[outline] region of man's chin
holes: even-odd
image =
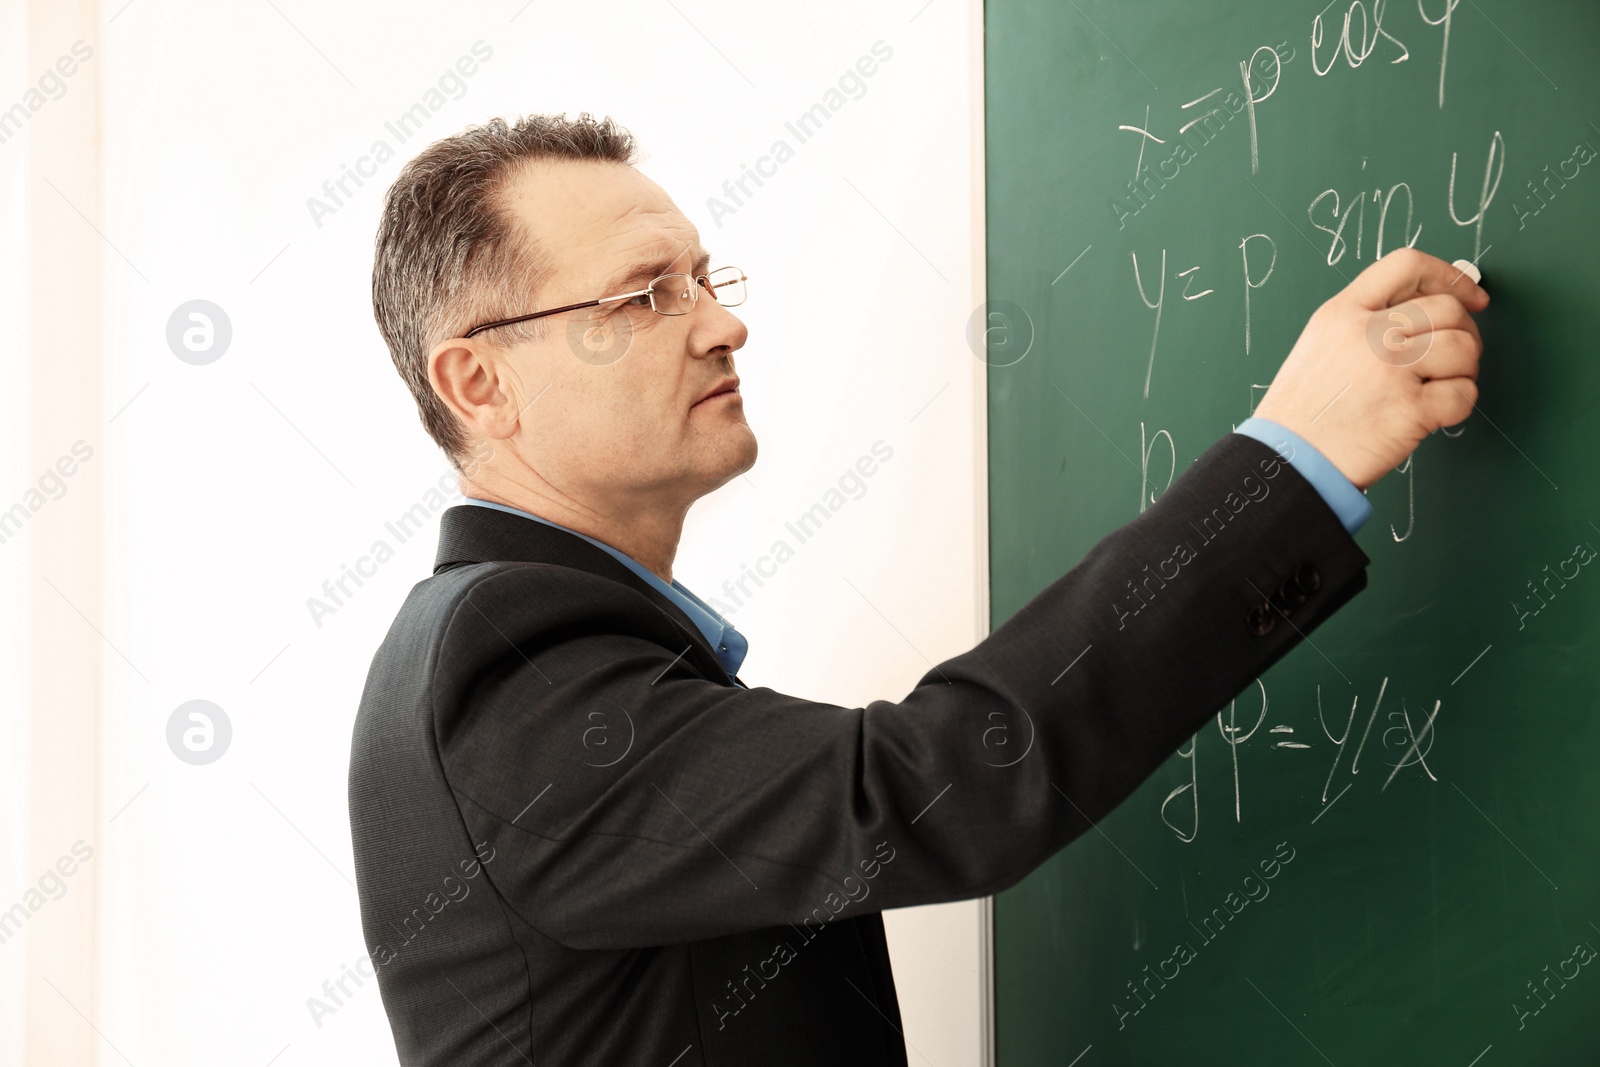
[[[734,474],[740,474],[746,472],[754,466],[757,459],[759,449],[757,439],[751,427],[746,423],[742,423],[739,428],[743,444],[739,451],[739,456],[743,461]]]
[[[755,465],[759,450],[757,440],[752,429],[742,421],[737,426],[731,427],[717,436],[716,456],[720,485],[749,470]]]

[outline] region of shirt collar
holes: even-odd
[[[711,607],[675,579],[669,584],[628,555],[594,538],[529,512],[496,502],[466,496],[465,503],[498,510],[517,515],[566,531],[580,537],[613,556],[682,610],[706,638],[731,679],[735,677],[747,653],[748,643],[745,637]]]

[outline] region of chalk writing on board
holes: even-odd
[[[1406,216],[1401,230],[1400,239],[1406,247],[1414,247],[1420,235],[1422,227],[1419,223],[1414,231],[1411,227],[1414,213],[1414,198],[1409,184],[1403,181],[1394,184],[1384,195],[1378,221],[1374,255],[1376,259],[1381,259],[1385,253],[1384,244],[1387,233],[1387,220],[1389,209],[1397,192],[1403,190],[1406,195]]]
[[[1141,470],[1140,513],[1156,501],[1158,492],[1164,492],[1171,483],[1175,475],[1175,446],[1171,434],[1165,429],[1159,430],[1146,441],[1146,432],[1145,423],[1141,420],[1140,424],[1141,442]],[[1159,442],[1164,436],[1169,452],[1169,472],[1164,483],[1158,491],[1152,492],[1152,483],[1150,477],[1150,460]]]
[[[1442,14],[1436,19],[1429,16],[1422,0],[1418,0],[1419,13],[1424,22],[1431,26],[1442,26],[1443,31],[1441,51],[1438,101],[1440,109],[1444,107],[1446,72],[1449,49],[1451,24],[1453,12],[1462,0],[1444,0]]]
[[[1270,278],[1276,263],[1277,252],[1275,242],[1266,234],[1257,233],[1245,237],[1240,243],[1245,290],[1244,295],[1245,325],[1245,354],[1249,355],[1251,334],[1250,329],[1250,294],[1252,290],[1262,288]],[[1253,240],[1265,240],[1271,255],[1265,271],[1259,281],[1252,280],[1249,243]]]
[[[1231,756],[1235,799],[1235,810],[1236,822],[1241,821],[1241,798],[1239,777],[1238,746],[1251,738],[1265,720],[1269,703],[1264,683],[1257,679],[1256,684],[1260,689],[1261,704],[1259,713],[1253,726],[1241,736],[1237,720],[1237,698],[1229,703],[1227,724],[1224,725],[1222,712],[1218,713],[1216,717],[1218,728],[1229,747]]]
[[[1228,116],[1223,114],[1214,103],[1208,111],[1196,113],[1197,117],[1191,119],[1178,128],[1179,136],[1187,133],[1193,127],[1204,124],[1213,119],[1226,123]],[[1219,87],[1199,97],[1180,105],[1180,110],[1187,110],[1207,102],[1224,91]],[[1231,92],[1223,100],[1231,113],[1236,114],[1244,106],[1242,102],[1236,107],[1226,102],[1235,96]],[[1206,124],[1202,130],[1202,134],[1211,128]]]
[[[1160,327],[1163,313],[1167,262],[1167,251],[1164,247],[1161,252],[1160,279],[1153,302],[1143,281],[1143,272],[1135,251],[1129,250],[1136,290],[1142,303],[1154,313],[1151,345],[1147,360],[1147,369],[1142,394],[1145,399],[1149,397]],[[1192,292],[1197,282],[1196,275],[1201,268],[1197,265],[1173,274],[1174,279],[1184,279],[1184,287],[1181,296],[1186,301],[1198,300],[1216,292],[1211,287]]]
[[[1305,749],[1311,747],[1307,744],[1287,739],[1281,739],[1276,742],[1275,748]],[[1293,728],[1286,725],[1279,725],[1271,728],[1268,734],[1284,734],[1291,735],[1295,732]]]
[[[1410,536],[1414,527],[1415,512],[1414,501],[1414,464],[1415,452],[1412,452],[1400,467],[1395,468],[1396,472],[1407,474],[1407,510],[1408,514],[1406,531],[1403,535],[1397,531],[1391,522],[1391,534],[1396,542],[1405,542]]]
[[[1198,784],[1197,764],[1195,759],[1198,737],[1198,733],[1191,737],[1187,752],[1180,748],[1175,755],[1190,762],[1190,781],[1173,789],[1162,801],[1159,811],[1161,819],[1177,836],[1184,843],[1191,843],[1197,835],[1199,827]],[[1167,808],[1176,799],[1187,792],[1191,810],[1190,828],[1186,833],[1168,819]]]
[[[1426,763],[1428,752],[1423,750],[1424,742],[1431,751],[1434,734],[1433,730],[1442,702],[1437,700],[1419,732],[1413,723],[1407,704],[1403,699],[1400,717],[1403,722],[1403,730],[1398,724],[1384,731],[1383,740],[1386,747],[1390,745],[1390,734],[1397,734],[1396,744],[1408,747],[1401,759],[1394,764],[1380,791],[1384,791],[1403,767],[1414,765],[1419,765],[1433,782],[1438,780]],[[1396,717],[1395,712],[1390,712],[1391,721]]]
[[[1139,133],[1145,138],[1159,144],[1165,144],[1166,142],[1148,131],[1150,106],[1146,103],[1144,126],[1119,125],[1117,130]],[[1143,166],[1143,157],[1145,149],[1145,141],[1141,139],[1138,155],[1135,162],[1132,181],[1137,181]]]
[[[1343,203],[1337,190],[1329,187],[1316,196],[1308,207],[1307,216],[1313,227],[1332,237],[1326,259],[1329,266],[1336,265],[1350,248],[1345,229],[1353,217],[1356,221],[1354,258],[1360,260],[1363,256],[1366,204],[1369,198],[1364,190],[1347,203]],[[1382,258],[1388,233],[1388,215],[1397,193],[1404,191],[1406,212],[1399,239],[1406,247],[1414,247],[1422,231],[1420,223],[1413,230],[1414,200],[1409,183],[1402,181],[1394,184],[1385,192],[1380,188],[1374,188],[1370,197],[1378,214],[1372,255],[1374,260]],[[1327,226],[1318,221],[1318,208],[1331,197]]]
[[[1505,151],[1503,138],[1499,131],[1495,131],[1491,138],[1479,194],[1477,211],[1467,219],[1459,218],[1456,211],[1456,195],[1457,153],[1452,152],[1448,204],[1452,220],[1459,226],[1474,226],[1474,248],[1472,260],[1475,264],[1482,254],[1482,232],[1484,217],[1498,190],[1505,163]]]
[[[1282,66],[1294,59],[1295,51],[1286,43],[1257,48],[1249,60],[1239,63],[1243,97],[1237,89],[1215,88],[1180,105],[1182,123],[1174,134],[1160,135],[1153,130],[1149,105],[1145,106],[1143,125],[1119,123],[1116,131],[1134,134],[1138,139],[1133,178],[1125,183],[1125,193],[1108,199],[1108,205],[1120,231],[1155,199],[1156,194],[1181,175],[1182,168],[1198,157],[1198,152],[1218,137],[1231,119],[1248,109],[1251,129],[1252,173],[1256,168],[1258,158],[1255,109],[1277,91]],[[1144,160],[1148,150],[1156,158],[1152,164]]]
[[[1182,294],[1183,299],[1193,301],[1215,292],[1209,288],[1197,293],[1189,292],[1195,282],[1190,276],[1194,274],[1200,269],[1198,265],[1177,273],[1173,277],[1182,278],[1189,278]]]
[[[1380,684],[1375,698],[1372,712],[1369,716],[1360,741],[1350,763],[1350,773],[1354,775],[1359,773],[1359,760],[1364,749],[1373,724],[1381,707],[1388,681],[1387,675]],[[1351,716],[1342,737],[1335,743],[1337,750],[1323,794],[1323,802],[1327,801],[1327,791],[1342,755],[1344,746],[1349,738],[1359,700],[1358,694],[1352,701]],[[1321,685],[1317,689],[1319,721],[1322,715],[1321,702]],[[1330,741],[1334,740],[1323,722],[1323,728]]]
[[[1226,106],[1215,106],[1197,119],[1182,126],[1170,149],[1166,148],[1169,141],[1150,132],[1147,104],[1145,126],[1121,124],[1116,129],[1137,134],[1141,137],[1135,163],[1135,177],[1125,184],[1126,198],[1112,197],[1107,202],[1120,230],[1126,228],[1127,220],[1136,216],[1155,199],[1156,195],[1181,175],[1183,167],[1197,158],[1198,151],[1216,138],[1230,118],[1242,112],[1246,106],[1236,93],[1230,92],[1220,102]],[[1148,141],[1163,146],[1160,158],[1152,165],[1144,162]],[[1182,107],[1187,108],[1219,93],[1219,89]],[[1193,136],[1185,136],[1196,123],[1201,125]]]
[[[1438,779],[1428,762],[1435,742],[1442,701],[1435,699],[1430,706],[1413,712],[1404,698],[1396,709],[1391,700],[1386,711],[1385,700],[1389,679],[1386,675],[1380,682],[1368,713],[1362,718],[1361,694],[1353,695],[1345,722],[1337,735],[1330,729],[1321,684],[1316,687],[1315,708],[1318,726],[1335,751],[1321,794],[1321,803],[1329,806],[1331,787],[1342,766],[1352,777],[1361,773],[1361,761],[1369,742],[1386,753],[1381,762],[1390,769],[1378,789],[1384,792],[1403,769],[1414,767],[1435,783]],[[1240,749],[1259,735],[1269,740],[1271,750],[1290,754],[1316,750],[1322,743],[1314,741],[1315,730],[1303,730],[1282,722],[1263,730],[1271,708],[1265,684],[1258,678],[1254,694],[1244,693],[1216,714],[1216,727],[1227,747],[1234,798],[1235,823],[1242,823],[1247,778]],[[1186,780],[1168,792],[1159,805],[1158,816],[1182,844],[1190,844],[1198,837],[1201,822],[1198,792],[1200,755],[1199,738],[1210,730],[1198,731],[1176,755],[1188,764]]]
[[[1360,248],[1364,230],[1364,212],[1366,197],[1364,193],[1358,197],[1359,215],[1345,205],[1336,189],[1330,188],[1318,194],[1311,202],[1307,209],[1307,216],[1313,227],[1330,235],[1332,239],[1326,258],[1328,265],[1336,265],[1349,249],[1343,233],[1351,217],[1358,217],[1356,258],[1360,259]],[[1339,223],[1336,228],[1317,221],[1318,207],[1332,196],[1331,217]]]
[[[1246,100],[1250,134],[1251,174],[1257,173],[1259,168],[1257,136],[1256,105],[1264,102],[1276,92],[1281,80],[1281,58],[1276,50],[1268,46],[1260,46],[1249,60],[1239,62],[1240,77]],[[1271,58],[1270,77],[1258,86],[1252,74],[1256,61],[1264,51]],[[1262,90],[1262,95],[1256,96],[1257,89]]]
[[[1317,691],[1318,718],[1326,736],[1335,745],[1336,753],[1320,801],[1326,805],[1328,798],[1328,791],[1342,755],[1344,746],[1349,739],[1355,718],[1359,701],[1359,695],[1352,699],[1351,710],[1344,729],[1340,737],[1336,738],[1328,731],[1326,722],[1323,716],[1321,701],[1321,688],[1319,684]],[[1380,690],[1379,698],[1381,702],[1382,691]],[[1367,728],[1370,730],[1370,720]]]
[[[1151,345],[1147,365],[1147,374],[1144,382],[1143,397],[1148,399],[1163,306],[1166,275],[1166,251],[1163,247],[1161,255],[1160,285],[1155,303],[1151,303],[1145,292],[1140,274],[1136,252],[1130,251],[1136,284],[1141,301],[1155,313]]]
[[[1386,14],[1385,0],[1374,0],[1370,17],[1363,0],[1354,0],[1343,14],[1342,29],[1325,68],[1318,65],[1318,54],[1325,37],[1323,19],[1326,9],[1313,18],[1310,38],[1312,67],[1317,76],[1324,76],[1334,69],[1341,55],[1350,69],[1358,68],[1377,48],[1381,40],[1387,39],[1401,54],[1388,60],[1392,65],[1407,60],[1410,54],[1405,45],[1383,28],[1383,20]],[[1351,34],[1359,14],[1359,44],[1353,42]]]
[[[1381,733],[1380,744],[1385,749],[1401,749],[1403,754],[1397,762],[1389,765],[1392,770],[1381,789],[1386,789],[1401,768],[1420,765],[1431,780],[1437,781],[1426,761],[1436,736],[1434,725],[1442,703],[1436,699],[1433,708],[1421,722],[1421,729],[1411,715],[1408,705],[1403,699],[1400,711],[1389,710],[1387,720],[1391,724]],[[1352,700],[1351,711],[1342,734],[1338,739],[1334,738],[1323,717],[1320,683],[1317,688],[1317,711],[1324,733],[1337,749],[1322,795],[1323,804],[1328,802],[1328,792],[1351,734],[1359,705],[1359,694]],[[1349,772],[1352,776],[1360,773],[1360,760],[1382,706],[1389,679],[1385,675],[1379,686],[1360,738],[1349,765]]]

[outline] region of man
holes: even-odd
[[[931,669],[904,700],[848,709],[745,686],[737,676],[746,641],[671,575],[688,507],[755,463],[756,439],[744,417],[733,360],[748,331],[728,308],[744,297],[743,271],[710,267],[696,231],[661,188],[634,169],[631,137],[586,115],[492,122],[437,143],[408,165],[388,194],[378,237],[373,285],[376,317],[428,431],[458,466],[467,502],[444,512],[435,573],[413,589],[372,663],[352,742],[350,801],[363,927],[404,1064],[904,1065],[907,1061],[880,911],[991,894],[1014,884],[1122,801],[1212,714],[1364,586],[1367,560],[1350,535],[1371,511],[1361,493],[1433,431],[1471,413],[1481,343],[1471,317],[1489,298],[1464,272],[1409,248],[1388,255],[1315,312],[1250,422],[1216,442],[1149,510],[1112,534],[976,647]],[[1003,769],[984,757],[983,731],[1027,716],[1036,733],[1030,755]],[[1145,601],[1164,579],[1144,565],[1171,560],[1183,579]],[[1141,604],[1137,625],[1102,608],[1110,602]]]

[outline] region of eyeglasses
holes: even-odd
[[[613,301],[647,299],[654,313],[667,316],[686,315],[695,308],[701,285],[720,306],[729,307],[742,304],[747,296],[746,277],[738,267],[724,266],[703,275],[695,276],[685,273],[672,273],[656,277],[646,289],[602,298],[477,325],[462,336],[470,338],[486,330],[531,320],[544,316],[596,306]]]

